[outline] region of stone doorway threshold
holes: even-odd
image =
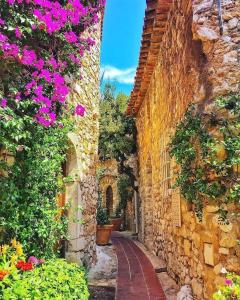
[[[114,247],[112,244],[105,246],[97,246],[96,250],[97,258],[97,262],[90,270],[88,274],[88,281],[90,293],[90,300],[114,300],[116,291],[117,273],[117,259]]]
[[[156,274],[166,296],[167,300],[177,300],[177,294],[180,290],[179,287],[173,279],[168,275],[165,261],[151,253],[142,243],[137,240],[136,235],[131,232],[127,231],[123,232],[121,232],[121,235],[132,240],[143,252],[148,258],[152,264],[154,269],[155,269]]]

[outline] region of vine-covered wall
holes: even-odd
[[[223,1],[223,35],[221,35],[218,20],[217,7],[212,5],[212,1],[185,1],[181,0],[174,3],[168,19],[166,31],[163,37],[156,66],[151,79],[146,96],[137,115],[139,169],[140,177],[140,231],[139,236],[152,252],[166,260],[168,271],[180,284],[191,284],[195,299],[199,300],[210,299],[218,284],[224,283],[224,277],[220,272],[224,268],[230,271],[240,271],[240,250],[237,243],[240,231],[236,220],[227,225],[219,222],[218,206],[206,202],[203,209],[202,222],[197,218],[194,209],[178,191],[171,188],[174,181],[175,173],[180,170],[174,159],[170,159],[170,148],[171,139],[175,132],[177,124],[181,121],[190,103],[197,103],[200,111],[204,109],[209,113],[213,111],[212,102],[221,95],[226,95],[237,92],[240,75],[239,56],[239,46],[240,26],[239,17],[240,5],[239,1]]]

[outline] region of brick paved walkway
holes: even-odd
[[[121,236],[118,232],[113,232],[112,237],[112,241],[116,248],[117,255],[118,259],[118,272],[117,283],[116,300],[166,300],[166,298],[151,263],[143,252],[130,240]]]

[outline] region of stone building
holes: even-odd
[[[108,216],[110,217],[115,215],[117,208],[119,204],[120,200],[118,189],[118,165],[116,160],[114,159],[110,159],[112,160],[103,161],[99,162],[98,169],[103,172],[102,176],[99,180],[99,189],[101,196],[102,205],[107,211]]]
[[[100,55],[101,33],[102,25],[99,23],[94,34],[95,45],[91,48],[91,51],[86,53],[83,59],[82,66],[82,80],[72,80],[72,91],[68,101],[75,105],[80,104],[84,106],[86,110],[84,117],[76,116],[76,131],[68,133],[69,141],[69,149],[67,155],[67,160],[64,172],[66,177],[68,175],[71,181],[66,184],[65,201],[70,207],[68,211],[69,223],[68,227],[69,241],[66,246],[66,258],[71,261],[82,263],[86,266],[90,267],[95,261],[96,244],[95,240],[96,232],[96,210],[98,194],[97,191],[96,166],[98,159],[98,128],[100,89]]]
[[[199,103],[204,105],[210,100],[222,95],[237,91],[240,77],[240,2],[236,0],[222,0],[222,7],[223,29],[219,20],[222,11],[218,11],[217,1],[207,0],[147,0],[147,7],[145,16],[141,50],[134,88],[128,108],[127,113],[135,115],[138,132],[139,184],[140,199],[139,238],[153,253],[166,261],[169,274],[181,285],[190,283],[196,300],[210,299],[218,284],[222,284],[225,280],[220,271],[224,267],[230,271],[240,271],[240,253],[237,243],[239,228],[237,222],[224,227],[216,221],[216,209],[210,205],[205,208],[203,222],[199,222],[178,191],[171,189],[171,176],[175,165],[169,158],[168,144],[177,124],[181,119],[190,103]]]
[[[101,198],[102,207],[106,208],[107,213],[110,218],[115,217],[121,201],[119,192],[119,188],[118,183],[121,176],[118,171],[118,163],[115,159],[108,160],[99,162],[98,167],[99,172],[102,173],[99,179],[99,190]],[[124,221],[124,228],[133,232],[136,232],[135,219],[136,219],[135,214],[135,204],[134,197],[131,197],[127,203],[125,210],[123,213]],[[129,163],[134,171],[136,170],[135,161],[135,157],[129,157],[127,163]]]

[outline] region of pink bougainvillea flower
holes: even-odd
[[[29,6],[31,11],[36,19],[36,23],[30,25],[30,29],[39,31],[43,30],[45,34],[52,35],[57,31],[64,36],[69,45],[72,49],[65,57],[59,48],[55,53],[48,51],[44,57],[41,56],[43,52],[33,50],[31,45],[22,44],[21,41],[16,41],[22,39],[23,33],[20,27],[15,27],[15,43],[11,33],[11,39],[5,32],[0,32],[0,51],[3,59],[8,58],[13,58],[17,64],[23,65],[22,72],[24,82],[25,90],[8,96],[14,98],[16,102],[22,100],[22,97],[27,96],[40,107],[35,120],[44,126],[48,127],[56,121],[56,113],[57,107],[56,103],[64,104],[69,93],[69,83],[65,80],[66,70],[71,61],[75,64],[81,65],[81,58],[88,49],[96,43],[92,38],[83,38],[81,33],[77,33],[74,26],[81,24],[84,31],[89,29],[89,34],[95,30],[90,28],[99,21],[98,13],[104,6],[104,0],[99,0],[98,5],[82,4],[80,0],[68,0],[66,5],[59,1],[43,0],[6,0],[7,4],[12,6],[12,10],[16,9],[21,11],[20,5]],[[85,113],[85,108],[80,104],[76,107],[75,114],[83,117]],[[9,19],[0,16],[0,28],[7,29],[3,25],[7,24]],[[8,99],[0,99],[0,107],[6,107]]]
[[[80,104],[79,103],[76,107],[75,112],[76,115],[80,116],[84,116],[85,114],[85,108]]]
[[[15,1],[16,0],[7,0],[7,2],[11,5],[13,5]]]
[[[21,62],[22,60],[22,64],[27,65],[28,65],[32,66],[35,62],[37,58],[36,54],[34,50],[29,50],[25,48],[23,51],[22,57]]]
[[[7,100],[4,98],[3,97],[0,101],[0,105],[3,109],[4,108],[7,106]]]
[[[80,62],[79,58],[73,54],[71,54],[70,53],[69,58],[73,63],[79,64]]]
[[[77,35],[72,31],[68,31],[70,32],[66,32],[64,35],[66,40],[70,43],[76,43],[78,39]]]
[[[56,70],[58,66],[58,64],[56,60],[56,58],[55,60],[52,56],[48,61],[48,63],[47,61],[48,65],[49,65],[54,69],[52,70]]]
[[[225,283],[226,285],[231,286],[233,283],[233,281],[229,279],[225,279]]]
[[[44,65],[44,60],[42,59],[40,59],[33,65],[39,70],[43,69]]]
[[[15,32],[16,37],[19,39],[22,37],[22,33],[20,29],[18,28],[20,27],[16,27]]]
[[[6,35],[5,37],[5,35],[0,33],[0,43],[5,43],[8,39]]]
[[[44,126],[47,127],[51,126],[56,120],[56,115],[53,111],[52,113],[48,107],[41,107],[39,110],[38,115],[37,113],[36,118],[38,122],[39,123]]]
[[[52,80],[52,74],[49,70],[45,69],[42,69],[41,74],[40,72],[39,78],[42,78],[46,80],[46,82],[50,83]]]

